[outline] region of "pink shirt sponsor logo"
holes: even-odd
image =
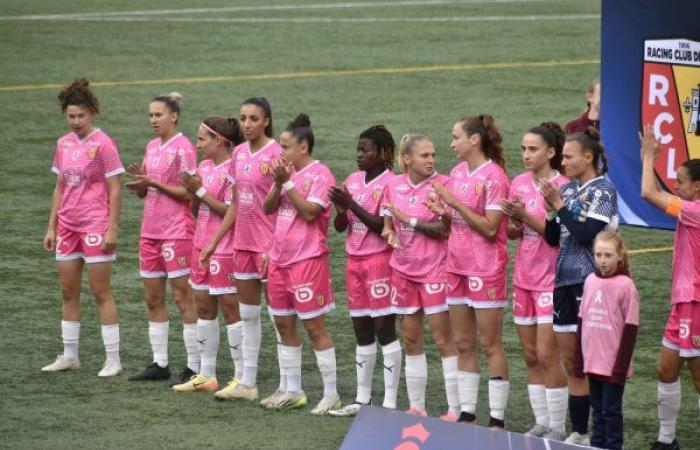
[[[280,145],[274,140],[270,140],[266,145],[254,154],[251,153],[248,141],[234,148],[230,175],[235,179],[237,196],[236,201],[237,212],[236,221],[236,230],[234,236],[234,247],[239,250],[244,250],[256,252],[268,252],[272,244],[272,239],[276,218],[275,214],[267,215],[263,212],[262,205],[265,198],[274,183],[274,179],[271,172],[271,162],[280,157],[282,150]]]
[[[108,135],[97,128],[81,141],[73,131],[58,139],[51,170],[62,179],[61,190],[61,197],[58,213],[59,224],[66,229],[82,233],[94,233],[101,234],[107,231],[109,223],[109,192],[106,179],[125,172],[116,145]]]
[[[188,201],[178,200],[154,187],[149,187],[145,199],[141,231],[141,236],[145,238],[158,239],[191,239],[194,231],[194,221],[191,214]],[[187,137],[179,133],[163,144],[160,138],[153,139],[146,146],[143,162],[143,166],[148,176],[161,183],[173,186],[180,186],[179,176],[181,172],[195,173],[197,156],[195,148]]]
[[[462,215],[453,209],[452,214],[452,226],[448,245],[447,272],[465,275],[488,276],[505,272],[508,260],[507,249],[507,221],[502,218],[495,239],[488,239],[472,229]],[[450,175],[448,186],[460,201],[478,214],[485,215],[486,210],[500,210],[500,201],[508,196],[509,180],[501,167],[490,160],[470,172],[468,164],[463,162],[454,167]]]
[[[549,246],[543,237],[530,227],[525,224],[516,252],[513,279],[513,284],[523,289],[535,291],[552,291],[554,287],[556,261],[558,256],[558,248]],[[510,188],[509,199],[521,201],[525,206],[526,213],[544,223],[546,216],[545,202],[531,172],[526,172],[515,177],[512,181]],[[559,187],[569,182],[567,178],[557,173],[550,181]]]
[[[318,161],[314,161],[299,171],[293,171],[291,178],[297,191],[308,201],[319,205],[322,209],[312,222],[306,222],[299,215],[285,192],[282,192],[275,225],[273,242],[270,258],[277,266],[287,266],[303,260],[319,256],[328,252],[326,241],[328,230],[328,224],[331,213],[329,206],[328,189],[335,184],[335,179],[329,168]]]
[[[447,255],[447,245],[446,240],[429,237],[424,234],[417,232],[408,224],[404,224],[392,217],[392,224],[400,240],[401,247],[393,250],[389,265],[403,277],[417,282],[428,283],[446,283],[445,263]],[[388,182],[383,203],[389,203],[403,212],[419,221],[434,222],[438,220],[438,216],[428,209],[426,202],[428,197],[436,194],[430,182],[435,181],[444,185],[448,182],[448,177],[442,174],[434,173],[431,177],[416,185],[411,182],[406,173],[392,177]],[[388,216],[388,211],[384,210],[383,214]]]
[[[380,211],[381,202],[384,197],[388,182],[394,175],[387,170],[368,183],[365,183],[365,171],[359,171],[349,175],[344,184],[345,187],[356,202],[371,214],[378,215]],[[372,231],[349,210],[347,214],[349,219],[348,236],[345,245],[346,252],[350,255],[357,256],[366,256],[386,251],[389,247],[385,240],[378,234]]]

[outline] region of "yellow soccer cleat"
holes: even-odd
[[[234,377],[229,381],[226,387],[220,390],[215,392],[214,395],[215,399],[224,400],[234,399],[235,397],[232,396],[232,393],[236,387],[240,382],[240,380]]]
[[[198,374],[191,377],[190,380],[185,383],[179,384],[173,386],[173,390],[177,392],[189,392],[208,391],[210,392],[218,390],[218,383],[216,377],[208,377]]]

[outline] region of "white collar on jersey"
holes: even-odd
[[[577,186],[577,192],[579,192],[586,188],[588,185],[597,180],[603,179],[605,177],[601,176],[596,176],[598,177],[595,177],[583,184],[584,185]],[[578,184],[578,179],[577,182]]]
[[[541,187],[536,182],[534,177],[534,173],[531,173],[531,181],[534,187],[537,191],[540,191]],[[560,172],[556,170],[554,170],[555,174],[550,178],[546,181],[551,183],[560,177]]]
[[[466,164],[467,168],[467,175],[470,177],[474,175],[478,172],[484,167],[491,163],[492,161],[491,159],[487,159],[487,161],[483,163],[472,171],[469,170],[469,166],[468,163]]]
[[[383,177],[388,173],[390,173],[389,169],[385,169],[382,173],[377,176],[368,183],[364,180],[366,180],[366,171],[363,177],[364,188],[368,187],[374,183],[374,182]]]
[[[75,136],[79,142],[81,144],[85,142],[91,137],[95,134],[101,131],[101,129],[99,128],[95,128],[92,132],[88,134],[85,138],[81,139],[78,136],[75,132],[72,132]]]
[[[183,133],[179,132],[178,133],[169,139],[164,144],[161,139],[161,143],[159,144],[159,148],[161,149],[165,147],[171,143],[173,141],[179,137],[183,135],[181,134]]]
[[[258,154],[264,150],[268,147],[274,144],[277,141],[273,138],[270,138],[266,144],[264,145],[254,153],[251,150],[250,143],[248,142],[247,141],[248,147],[247,149],[250,156],[254,156]]]
[[[310,167],[314,165],[320,161],[317,160],[312,160],[311,162],[301,169],[297,171],[295,169],[295,173],[297,174],[300,174],[307,170]]]
[[[224,165],[230,161],[231,161],[231,158],[229,158],[218,164],[219,165],[214,164],[214,168],[217,169],[221,168]],[[213,164],[213,159],[212,162]]]
[[[408,184],[414,189],[416,189],[420,187],[424,184],[429,181],[437,175],[438,173],[439,172],[435,171],[433,173],[424,180],[417,184],[413,184],[407,172],[406,175],[406,179]]]

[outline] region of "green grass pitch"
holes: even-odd
[[[407,131],[421,131],[432,137],[438,149],[439,169],[446,173],[456,162],[448,148],[451,125],[464,115],[491,111],[504,132],[509,176],[522,171],[518,142],[526,129],[545,120],[563,121],[578,115],[585,106],[584,90],[598,72],[600,3],[595,1],[441,1],[429,0],[368,2],[323,0],[200,1],[176,0],[144,3],[135,0],[75,1],[3,0],[0,12],[0,144],[2,235],[0,242],[0,411],[0,448],[338,448],[351,420],[314,417],[304,411],[271,414],[252,404],[215,403],[208,394],[176,395],[163,384],[128,383],[125,376],[101,381],[96,376],[104,357],[94,305],[85,279],[80,371],[46,376],[38,370],[61,351],[59,319],[61,305],[53,257],[41,249],[54,177],[48,170],[56,138],[67,130],[55,100],[59,85],[84,75],[94,82],[116,82],[94,87],[103,107],[96,123],[118,141],[124,163],[140,161],[144,144],[151,138],[146,106],[152,96],[177,90],[185,97],[181,130],[192,137],[199,121],[211,114],[234,114],[242,98],[262,94],[271,101],[277,131],[299,111],[309,113],[317,136],[316,156],[328,163],[340,181],[354,169],[355,139],[361,130],[377,122],[385,123],[397,138]],[[633,272],[641,295],[642,327],[635,355],[636,372],[625,393],[626,449],[647,448],[657,430],[655,365],[670,292],[670,251],[632,255]],[[118,260],[113,269],[113,288],[121,316],[122,356],[128,373],[140,369],[151,357],[137,255],[141,202],[125,191]],[[343,400],[352,401],[355,387],[354,340],[345,304],[343,236],[331,231],[329,237],[337,309],[327,319],[337,347],[339,388]],[[510,430],[525,431],[533,421],[527,398],[524,366],[510,311],[506,314],[504,330],[512,381],[506,421]],[[685,370],[678,436],[685,449],[699,444],[697,397]],[[259,385],[263,396],[275,389],[278,372],[270,324],[265,316]],[[429,374],[428,403],[431,416],[443,412],[445,404],[439,357],[428,343]],[[631,249],[671,246],[672,233],[625,227],[623,232]],[[318,400],[323,387],[308,343],[304,351],[304,385],[312,403]],[[171,304],[171,362],[177,369],[185,360],[179,324]],[[223,345],[219,356],[219,380],[227,380],[233,369]],[[477,410],[480,424],[488,417],[485,379]],[[375,402],[381,398],[381,372],[375,374]],[[408,405],[402,385],[399,406]]]

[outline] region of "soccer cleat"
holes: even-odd
[[[357,415],[364,404],[356,402],[343,406],[342,408],[335,409],[328,411],[328,415],[336,417],[351,417]]]
[[[475,414],[466,412],[467,411],[461,411],[458,420],[458,422],[466,424],[471,424],[475,423],[476,419],[476,418]]]
[[[409,414],[421,417],[427,417],[427,413],[426,411],[422,411],[415,408],[409,408],[409,409],[405,411],[408,415]]]
[[[272,405],[276,404],[285,393],[286,392],[279,390],[281,389],[277,389],[274,393],[264,399],[260,401],[260,406],[266,409],[270,409],[271,405]]]
[[[680,447],[678,442],[675,438],[671,443],[663,443],[658,441],[653,444],[652,445],[651,450],[680,450]]]
[[[543,437],[552,431],[547,427],[543,425],[539,424],[535,424],[532,428],[525,433],[526,436],[541,437]]]
[[[564,441],[564,443],[577,445],[590,446],[590,438],[588,434],[581,434],[577,432],[572,432]]]
[[[79,360],[75,359],[68,358],[63,355],[58,355],[53,363],[43,367],[41,370],[43,372],[54,372],[72,370],[76,370],[80,368],[80,364]]]
[[[455,414],[448,410],[446,413],[440,416],[440,420],[446,421],[449,422],[457,422],[458,418]]]
[[[172,387],[179,384],[183,384],[190,380],[194,375],[195,377],[196,373],[188,367],[186,366],[181,372],[170,379],[170,387]]]
[[[174,391],[179,392],[216,391],[218,388],[218,383],[215,377],[207,377],[200,374],[196,374],[190,378],[190,380],[185,383],[175,385],[172,387]]]
[[[308,398],[303,391],[300,392],[287,392],[283,394],[275,404],[270,404],[267,409],[273,409],[283,411],[303,408],[305,406],[308,404]]]
[[[168,366],[164,367],[160,367],[155,361],[147,366],[140,372],[133,375],[128,378],[129,381],[135,381],[158,380],[165,380],[170,378],[171,374],[170,370]]]
[[[505,424],[504,420],[499,419],[492,417],[490,417],[488,427],[492,429],[503,429],[505,428]]]
[[[234,399],[231,395],[232,392],[240,382],[237,378],[233,377],[229,382],[226,387],[220,390],[215,392],[214,395],[215,399],[225,400],[228,399]]]
[[[335,396],[324,396],[316,406],[311,410],[311,414],[316,415],[327,415],[331,410],[341,408],[342,403],[339,397]]]
[[[109,377],[113,377],[119,375],[123,371],[123,367],[120,362],[108,361],[104,362],[103,368],[99,372],[97,376],[104,378]]]
[[[563,441],[565,440],[567,436],[565,432],[561,431],[551,430],[541,438],[546,439],[554,441]]]
[[[226,398],[231,400],[238,399],[246,400],[251,401],[256,401],[258,397],[258,391],[257,386],[248,387],[242,384],[238,383],[233,389],[231,389]]]

